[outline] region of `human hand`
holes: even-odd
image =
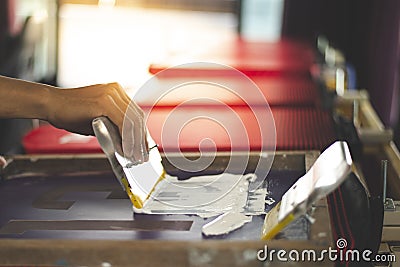
[[[125,156],[134,163],[141,163],[148,160],[148,148],[146,136],[146,129],[144,121],[144,114],[140,107],[133,101],[129,97],[118,83],[111,83],[109,84],[101,84],[69,89],[55,89],[51,90],[49,99],[47,103],[47,120],[57,127],[81,134],[93,134],[91,123],[94,118],[102,116],[106,116],[117,126],[123,140],[122,146]]]

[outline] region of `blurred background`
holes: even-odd
[[[354,163],[354,176],[328,199],[333,237],[341,237],[351,241],[346,249],[379,247],[399,253],[400,228],[395,226],[399,223],[400,191],[400,137],[400,0],[119,0],[0,0],[0,75],[8,76],[68,88],[98,83],[119,82],[146,112],[146,124],[161,153],[182,152],[188,153],[232,151],[244,156],[248,151],[260,156],[259,168],[269,173],[270,155],[277,150],[284,159],[265,183],[274,200],[278,200],[297,176],[297,170],[311,163],[304,151],[321,152],[336,140],[347,141]],[[0,154],[11,157],[11,170],[24,170],[13,157],[37,166],[45,173],[62,165],[67,167],[92,166],[91,158],[74,157],[78,154],[103,153],[96,137],[77,135],[36,120],[2,119],[0,123]],[[185,65],[168,72],[160,72],[176,64],[209,61],[232,66],[248,76],[243,79],[210,64]],[[72,154],[71,158],[57,164],[41,163],[37,154],[48,154],[45,158],[59,159],[61,154]],[[158,232],[154,235],[147,231],[133,236],[141,238],[164,236]],[[151,76],[154,83],[135,94]],[[163,88],[180,89],[160,97]],[[325,234],[318,229],[318,246],[326,243],[320,241]],[[383,209],[394,215],[383,220]],[[6,187],[6,198],[13,193]],[[320,226],[328,228],[326,221],[321,221]],[[27,212],[33,219],[36,213]],[[169,165],[180,171],[171,161]],[[69,234],[63,231],[62,235],[69,238]],[[254,114],[269,115],[260,118]],[[217,163],[213,168],[221,169]],[[250,226],[252,232],[258,228]]]
[[[395,140],[399,143],[399,122],[400,2],[395,0],[382,1],[378,0],[327,0],[323,1],[313,0],[59,0],[2,0],[0,4],[0,74],[35,81],[43,82],[64,87],[70,87],[98,83],[119,81],[131,94],[150,77],[149,68],[150,63],[168,61],[175,62],[187,62],[197,59],[196,55],[215,49],[220,44],[232,42],[238,38],[254,42],[276,42],[280,40],[292,39],[306,43],[317,51],[318,46],[325,40],[339,52],[335,55],[342,60],[352,77],[349,86],[359,89],[367,89],[373,105],[385,126],[395,129]],[[17,128],[17,132],[24,132],[24,123],[7,120],[0,123],[2,139],[18,139],[18,135],[7,136],[10,128]],[[0,147],[0,153],[8,153],[14,142],[8,142]],[[322,36],[321,43],[317,44],[317,38]]]

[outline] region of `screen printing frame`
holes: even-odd
[[[100,266],[103,262],[107,262],[117,266],[128,266],[132,264],[149,264],[153,266],[195,266],[205,264],[230,266],[259,266],[260,262],[257,258],[257,252],[263,249],[267,246],[269,251],[283,249],[287,251],[294,250],[302,251],[311,249],[318,251],[333,247],[327,202],[324,198],[316,205],[312,212],[315,223],[311,224],[309,240],[273,240],[269,241],[253,240],[242,240],[206,239],[199,241],[160,240],[96,240],[40,239],[1,239],[0,246],[0,264],[18,264],[53,265],[62,259],[70,265]],[[7,158],[8,164],[1,172],[2,180],[15,179],[21,176],[43,174],[60,174],[81,175],[99,173],[108,173],[112,175],[112,171],[105,155],[99,154],[87,155],[18,155]],[[274,159],[271,170],[308,170],[312,165],[319,155],[319,151],[280,151],[275,153]],[[223,171],[229,159],[229,153],[218,152],[214,161],[206,171],[206,174],[216,173]],[[249,162],[247,172],[251,172],[258,162],[259,153],[250,153]],[[162,153],[164,167],[169,174],[176,176],[177,172]],[[199,153],[184,153],[184,156],[190,159],[195,159],[199,157]],[[301,266],[318,266],[321,262],[301,262]],[[182,155],[169,153],[168,157],[178,159]],[[333,266],[335,262],[329,262],[327,257],[324,265]],[[284,264],[275,259],[271,266]],[[235,153],[231,157],[243,157],[245,154]],[[207,262],[203,262],[206,258]]]

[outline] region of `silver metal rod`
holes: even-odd
[[[383,182],[383,203],[386,203],[387,191],[387,170],[388,160],[382,160],[382,166]]]
[[[356,127],[360,126],[359,121],[360,121],[359,118],[359,101],[355,99],[353,102],[353,123],[355,127]]]

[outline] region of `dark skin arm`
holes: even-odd
[[[135,127],[131,127],[134,134],[127,135],[124,139],[124,148],[130,147],[131,151],[125,151],[133,161],[139,162],[143,162],[147,160],[147,151],[146,130],[143,120],[145,115],[138,105],[132,101],[123,89],[118,83],[102,84],[92,85],[83,87],[66,89],[61,89],[57,87],[0,76],[0,97],[1,101],[0,110],[0,118],[33,118],[45,120],[57,127],[73,132],[86,135],[93,134],[91,122],[95,117],[105,116],[109,118],[118,128],[122,137],[124,122]],[[128,113],[128,117],[124,116]]]

